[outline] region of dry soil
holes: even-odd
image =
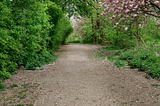
[[[0,106],[19,106],[33,106],[92,106],[160,106],[160,87],[151,86],[154,84],[160,84],[159,80],[151,79],[146,79],[145,76],[146,74],[143,72],[138,72],[137,69],[132,70],[124,67],[120,68],[115,67],[112,63],[107,60],[107,58],[103,59],[98,59],[95,57],[97,48],[101,47],[95,45],[77,44],[70,44],[68,45],[63,45],[60,50],[58,50],[56,54],[60,56],[57,61],[51,64],[41,67],[40,70],[33,71],[25,70],[19,70],[17,74],[10,79],[4,81],[4,83],[7,86],[14,84],[16,84],[19,86],[11,89],[7,89],[4,91],[0,91]]]

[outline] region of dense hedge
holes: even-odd
[[[17,68],[21,66],[25,67],[27,69],[36,69],[36,67],[50,62],[54,60],[54,52],[51,50],[54,48],[56,49],[61,43],[65,41],[66,37],[71,33],[72,33],[73,29],[68,18],[66,18],[61,9],[55,3],[35,0],[21,0],[23,1],[15,0],[13,1],[7,0],[6,1],[0,2],[0,82],[4,79],[10,77],[12,73],[15,73]]]

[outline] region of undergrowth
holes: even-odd
[[[154,46],[147,46],[145,47],[135,47],[131,49],[125,50],[123,50],[120,52],[115,53],[114,55],[108,56],[108,60],[112,61],[117,67],[125,66],[127,64],[129,65],[131,69],[138,68],[138,71],[144,71],[153,78],[160,79],[160,47]]]
[[[112,45],[113,46],[108,46],[102,47],[103,49],[108,50],[120,50],[120,48]]]
[[[67,43],[81,43],[81,40],[75,40],[74,41],[70,41]]]

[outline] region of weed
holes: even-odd
[[[22,94],[23,92],[27,92],[29,90],[27,89],[25,90],[21,90],[23,91],[18,92],[18,94]]]
[[[108,56],[107,59],[112,62],[118,59],[113,57],[115,56],[111,55],[113,56]]]
[[[29,103],[31,104],[26,104],[26,106],[33,106],[33,104]]]
[[[16,106],[25,106],[23,104],[19,104]]]
[[[119,87],[122,88],[124,88],[124,86]]]
[[[155,96],[160,96],[160,94],[156,94]]]
[[[126,66],[125,65],[126,63],[125,62],[121,60],[118,60],[113,63],[118,67]]]
[[[28,83],[20,85],[24,87],[22,88],[27,88],[30,84],[31,83]]]
[[[158,84],[152,84],[152,86],[157,87],[159,87],[160,85]]]
[[[123,102],[122,104],[129,104],[127,102]]]
[[[96,55],[96,57],[101,59],[104,60],[105,58],[105,57],[101,52],[97,52]]]
[[[26,98],[27,97],[25,93],[24,95],[18,95],[17,98],[22,99]]]
[[[10,88],[18,87],[18,85],[16,84],[15,84],[8,86],[7,89],[12,89]]]
[[[0,91],[4,91],[5,85],[4,84],[0,84]]]
[[[146,75],[145,78],[149,79],[152,78],[148,75]]]

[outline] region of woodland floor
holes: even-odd
[[[3,83],[7,86],[14,84],[17,84],[18,87],[10,88],[0,92],[0,106],[160,106],[160,87],[151,86],[154,84],[160,84],[159,80],[151,79],[145,79],[145,72],[139,72],[135,69],[121,68],[117,68],[110,62],[106,59],[102,60],[95,57],[97,48],[101,47],[95,45],[77,44],[70,44],[68,45],[63,45],[59,51],[58,49],[57,53],[60,57],[56,62],[42,67],[38,70],[34,71],[26,70],[19,69],[17,74],[12,76],[12,78],[4,81]]]

